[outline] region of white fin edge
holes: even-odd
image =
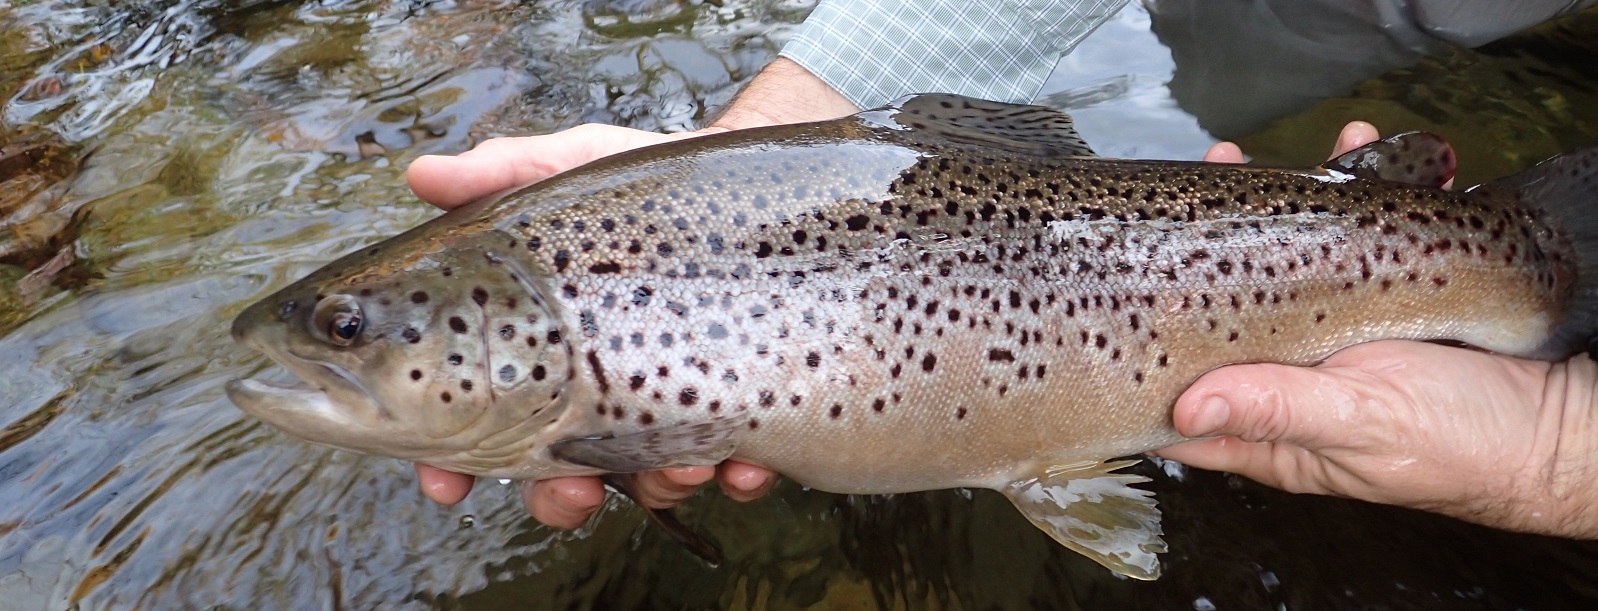
[[[1030,521],[1063,545],[1090,558],[1116,573],[1139,580],[1154,580],[1161,574],[1158,554],[1168,550],[1161,536],[1160,515],[1152,492],[1129,486],[1151,480],[1139,475],[1110,473],[1137,461],[1098,462],[1048,467],[1041,475],[1012,482],[1001,490]]]

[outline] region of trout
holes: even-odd
[[[1352,344],[1381,339],[1451,340],[1506,355],[1557,360],[1582,350],[1595,325],[1598,148],[1557,157],[1517,175],[1458,193],[1439,188],[1454,174],[1454,153],[1440,137],[1414,132],[1374,143],[1318,167],[1297,169],[1097,158],[1058,110],[925,93],[839,120],[744,130],[675,142],[610,156],[506,195],[483,199],[338,260],[242,311],[231,328],[235,339],[262,352],[305,381],[291,388],[238,379],[227,390],[243,411],[306,441],[484,476],[517,479],[625,473],[735,459],[766,467],[823,492],[871,494],[964,487],[996,489],[1055,540],[1130,578],[1154,579],[1164,550],[1155,501],[1118,459],[1183,441],[1170,421],[1174,399],[1202,373],[1225,364],[1264,362],[1310,365]]]

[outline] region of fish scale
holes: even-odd
[[[998,489],[1055,539],[1126,575],[1148,579],[1158,574],[1158,511],[1113,459],[1182,441],[1170,422],[1170,404],[1203,371],[1237,362],[1314,363],[1346,345],[1377,339],[1449,339],[1508,354],[1554,358],[1568,354],[1590,329],[1592,283],[1579,276],[1589,230],[1546,220],[1558,210],[1521,200],[1530,184],[1556,202],[1591,199],[1594,152],[1581,152],[1525,176],[1460,194],[1439,189],[1452,175],[1453,153],[1440,138],[1416,133],[1378,142],[1311,170],[1094,158],[1061,112],[926,94],[836,121],[709,136],[607,158],[500,199],[476,202],[392,240],[348,256],[240,314],[234,334],[322,387],[306,396],[239,382],[232,394],[242,408],[307,439],[497,477],[541,478],[715,463],[729,457],[769,467],[810,486],[834,492],[888,493],[964,486]],[[383,414],[356,427],[303,407],[308,401],[328,413],[347,403]],[[361,336],[342,347],[321,327],[363,315]],[[316,311],[283,316],[283,303],[316,302]]]

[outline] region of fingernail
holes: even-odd
[[[1192,421],[1192,429],[1187,436],[1192,437],[1202,437],[1212,435],[1224,427],[1229,420],[1231,408],[1229,403],[1223,398],[1219,396],[1211,396],[1201,402]]]
[[[563,511],[571,513],[587,513],[597,509],[603,500],[603,494],[596,499],[588,495],[556,494],[554,500],[557,507]]]
[[[738,489],[745,492],[752,492],[758,490],[767,485],[771,479],[770,475],[763,473],[751,473],[734,479],[731,483]]]

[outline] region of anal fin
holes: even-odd
[[[1154,580],[1161,574],[1158,554],[1167,551],[1167,546],[1161,537],[1160,516],[1152,492],[1131,487],[1130,484],[1148,482],[1148,477],[1110,472],[1136,463],[1135,460],[1049,467],[1040,476],[1014,481],[1001,490],[1029,520],[1061,544],[1090,558],[1117,573],[1140,580]]]

